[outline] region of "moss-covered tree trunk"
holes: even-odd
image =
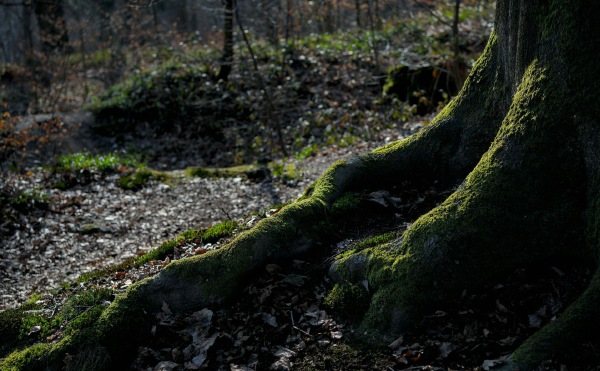
[[[136,284],[105,311],[90,331],[116,362],[124,343],[131,343],[131,334],[146,331],[139,313],[158,311],[165,302],[173,310],[187,310],[220,302],[231,296],[251,271],[270,261],[294,256],[310,249],[318,249],[337,215],[356,211],[346,195],[356,190],[378,190],[408,181],[418,184],[458,185],[455,192],[439,206],[417,220],[399,241],[346,254],[332,265],[331,276],[338,280],[334,293],[348,286],[357,288],[366,280],[370,290],[361,325],[383,332],[401,332],[437,305],[458,298],[463,290],[478,287],[497,276],[542,259],[576,258],[597,261],[600,245],[600,105],[596,83],[600,78],[597,56],[600,49],[600,8],[591,0],[497,0],[496,28],[458,97],[449,104],[425,131],[360,157],[335,164],[307,191],[305,196],[259,224],[222,249],[169,264],[159,275]],[[562,315],[527,340],[511,355],[514,364],[530,369],[564,347],[598,333],[600,325],[600,273],[596,274],[586,290]],[[77,353],[74,338],[48,347],[44,352],[57,356],[67,351]],[[27,350],[8,361],[15,362],[17,358],[40,350]],[[347,290],[364,298],[364,292]],[[125,341],[116,334],[128,332]]]

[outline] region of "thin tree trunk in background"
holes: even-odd
[[[63,0],[49,0],[45,1],[39,0],[34,0],[33,5],[39,28],[40,40],[42,47],[42,52],[47,55],[53,52],[64,52],[68,45],[68,35],[64,15]]]
[[[342,24],[341,8],[340,4],[340,0],[336,0],[335,3],[336,14],[335,29],[336,31],[340,29]]]
[[[375,74],[377,75],[380,73],[379,68],[379,60],[378,49],[376,44],[375,33],[375,21],[373,15],[373,0],[368,0],[367,6],[368,17],[370,25],[369,24],[371,33],[369,39],[369,41],[373,55],[375,66]]]
[[[150,9],[153,19],[154,32],[154,36],[157,41],[161,41],[160,40],[159,34],[160,36],[159,27],[159,22],[157,14],[157,12],[154,1],[152,1],[150,5]]]
[[[453,42],[454,56],[455,60],[459,58],[460,53],[459,46],[459,29],[458,31],[459,20],[460,4],[461,0],[455,0],[454,13],[454,17],[452,27]]]
[[[177,4],[178,8],[177,15],[177,29],[180,34],[184,34],[188,32],[189,32],[189,25],[187,13],[187,5],[188,1],[186,0],[178,0]]]
[[[286,11],[285,32],[285,42],[286,46],[288,45],[292,27],[293,27],[293,19],[292,14],[293,8],[292,1],[294,0],[287,0],[286,3]]]
[[[355,0],[355,6],[356,22],[356,26],[360,28],[361,26],[360,7],[360,0]]]
[[[460,51],[459,34],[459,30],[458,28],[460,20],[460,6],[461,0],[455,0],[454,13],[454,17],[452,27],[452,32],[453,54],[454,52],[453,59],[451,65],[451,73],[453,77],[456,87],[457,91],[460,91],[464,82],[464,78],[463,73],[461,69],[462,64],[462,59]]]
[[[233,58],[234,53],[233,48],[233,29],[234,7],[234,0],[223,0],[224,12],[224,18],[223,35],[224,39],[222,56],[220,61],[221,65],[218,73],[216,77],[217,80],[227,80],[232,68]]]
[[[382,28],[382,22],[379,10],[379,0],[374,0],[374,9],[375,25],[377,30],[381,30]]]
[[[25,4],[23,11],[23,30],[25,37],[25,46],[26,44],[25,57],[26,65],[28,66],[32,65],[34,53],[34,48],[33,35],[31,23],[32,9],[30,4]]]
[[[98,23],[99,31],[97,35],[94,35],[94,38],[100,42],[100,45],[96,44],[95,47],[100,48],[105,48],[107,45],[103,45],[111,41],[113,32],[112,27],[111,16],[115,10],[115,0],[99,0],[95,1],[96,5],[94,9],[98,14]]]

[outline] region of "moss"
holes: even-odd
[[[152,260],[161,260],[165,259],[168,255],[172,254],[175,248],[183,245],[186,243],[201,240],[203,234],[201,230],[192,229],[187,231],[186,231],[172,240],[166,241],[162,243],[159,247],[155,249],[150,251],[139,258],[135,262],[136,265],[140,265]]]
[[[60,180],[58,181],[57,181],[52,184],[52,188],[64,191],[70,189],[71,187],[72,186],[65,181],[61,180]]]
[[[66,356],[64,361],[65,365],[65,370],[69,371],[84,370],[105,370],[110,369],[111,361],[110,363],[111,357],[106,348],[102,346],[89,346],[80,351],[74,356]]]
[[[147,296],[152,298],[152,307],[159,309],[163,301],[168,302],[172,310],[179,311],[226,300],[232,297],[239,286],[254,270],[270,261],[289,258],[306,251],[313,246],[313,242],[322,238],[324,233],[328,233],[322,223],[315,223],[314,220],[323,220],[325,215],[323,203],[311,199],[303,201],[295,202],[283,208],[276,214],[259,222],[255,227],[238,235],[234,241],[217,250],[209,251],[205,254],[173,262],[163,269],[157,277],[146,284],[143,289]]]
[[[52,349],[56,347],[56,345],[40,343],[39,344],[35,344],[23,350],[12,353],[7,357],[1,360],[0,361],[0,369],[8,371],[21,371],[42,369],[43,365],[57,365],[59,362],[52,362],[47,358],[51,353]],[[59,369],[56,367],[47,367],[43,369]]]
[[[379,246],[390,242],[398,238],[398,232],[394,231],[390,231],[368,238],[364,239],[355,244],[352,248],[356,251],[360,251],[367,248]]]
[[[294,164],[283,162],[272,162],[268,165],[274,177],[279,178],[283,183],[297,181],[302,178],[302,174],[298,170]]]
[[[557,357],[559,361],[573,362],[569,359],[574,352],[580,352],[580,344],[598,339],[598,333],[600,329],[600,315],[597,310],[600,300],[600,275],[597,271],[589,285],[580,297],[570,304],[564,312],[525,341],[511,356],[511,361],[521,369],[534,369],[544,360]]]
[[[232,221],[225,221],[214,226],[205,231],[202,236],[203,243],[214,243],[225,237],[231,236],[234,232],[239,226],[239,223]]]
[[[141,169],[136,171],[132,174],[126,175],[121,177],[118,182],[118,186],[126,190],[138,190],[144,187],[146,184],[152,180],[156,180],[165,182],[169,180],[170,178],[166,173],[153,170],[145,169]]]
[[[472,171],[456,192],[439,207],[418,219],[403,237],[400,248],[376,243],[357,253],[358,249],[341,257],[338,274],[354,282],[367,278],[373,297],[363,323],[368,328],[381,330],[398,329],[439,303],[450,301],[467,288],[484,281],[517,264],[526,264],[543,256],[557,256],[571,253],[564,250],[566,246],[582,245],[582,210],[585,204],[583,166],[574,142],[576,129],[571,125],[568,111],[557,114],[553,108],[565,105],[561,87],[553,85],[551,78],[561,73],[536,60],[525,72],[509,108],[504,111],[503,104],[497,97],[505,95],[511,88],[502,83],[494,50],[498,42],[493,34],[486,51],[475,67],[461,95],[445,108],[428,129],[408,139],[390,144],[361,158],[367,168],[362,173],[355,171],[356,183],[348,183],[357,188],[361,186],[360,178],[365,179],[365,186],[377,175],[397,185],[405,176],[430,180],[431,173],[438,179]],[[460,147],[440,148],[440,137],[446,137],[449,143],[473,143],[467,159]],[[365,273],[356,274],[353,254],[367,258]],[[487,140],[463,135],[481,133]],[[473,105],[483,108],[478,112],[468,111]],[[340,162],[336,168],[341,169],[350,164]],[[546,153],[543,161],[539,160],[540,153]],[[326,193],[335,194],[332,189],[326,189]],[[500,130],[499,117],[504,117]],[[453,168],[460,161],[465,165]],[[336,182],[332,179],[325,187]]]
[[[212,178],[242,177],[249,179],[261,179],[267,176],[266,169],[257,165],[241,165],[237,166],[224,168],[215,168],[193,167],[186,169],[185,173],[189,177]]]
[[[0,313],[0,331],[3,335],[0,339],[0,357],[3,357],[14,349],[26,344],[27,336],[32,327],[40,323],[35,319],[40,317],[27,313],[28,311],[39,310],[40,306],[31,301],[22,305],[16,309],[9,309]]]
[[[0,370],[36,370],[40,369],[57,370],[62,369],[68,359],[67,353],[73,353],[77,356],[102,339],[103,332],[98,331],[98,321],[106,310],[103,301],[109,298],[111,294],[110,290],[99,289],[86,291],[70,297],[58,314],[47,319],[44,325],[57,328],[61,325],[66,324],[61,341],[54,343],[38,343],[21,350],[15,350],[5,358],[0,361]],[[103,361],[96,357],[95,364],[99,367],[106,364],[106,357]],[[40,330],[42,339],[49,333],[48,328]],[[98,370],[103,368],[95,368],[91,367],[90,370]]]
[[[119,271],[123,271],[130,267],[134,265],[136,261],[134,258],[129,258],[124,261],[116,265],[86,273],[83,274],[77,278],[77,282],[87,282],[94,279],[109,276],[109,275]]]
[[[582,245],[583,223],[581,211],[585,203],[582,164],[574,147],[574,128],[564,124],[566,120],[552,111],[551,107],[559,105],[562,98],[552,92],[560,90],[551,86],[549,78],[552,74],[535,61],[526,72],[509,111],[494,143],[459,189],[440,206],[418,219],[403,237],[401,248],[397,251],[378,248],[368,251],[368,282],[375,292],[364,325],[377,329],[396,327],[427,311],[433,305],[449,301],[474,284],[485,281],[512,267],[526,264],[540,258],[574,253],[564,250],[565,246]],[[545,161],[531,161],[548,148],[560,149],[546,155]]]
[[[335,285],[325,299],[324,304],[341,317],[348,320],[355,321],[363,317],[369,306],[370,302],[370,298],[364,286],[357,284],[353,284],[346,282]]]
[[[361,205],[361,200],[355,193],[347,192],[337,199],[334,202],[331,207],[331,211],[334,216],[343,216],[357,209]]]

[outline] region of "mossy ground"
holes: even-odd
[[[115,311],[132,311],[131,302],[121,300],[121,309],[112,308],[106,313],[108,306],[115,300],[114,293],[110,290],[102,288],[101,282],[116,273],[125,271],[152,261],[161,260],[173,255],[174,249],[191,242],[199,243],[203,240],[214,242],[232,236],[238,224],[224,221],[204,231],[190,230],[170,241],[136,259],[131,259],[117,266],[111,267],[83,275],[73,284],[67,284],[49,299],[41,300],[41,296],[35,296],[28,302],[17,309],[0,312],[0,328],[4,336],[0,340],[1,369],[36,369],[41,362],[51,365],[60,365],[66,353],[70,348],[73,356],[64,359],[73,371],[86,364],[93,369],[104,369],[100,366],[110,364],[109,359],[115,350],[101,345],[106,332],[103,328],[107,326],[114,331],[128,332],[115,327],[124,325],[120,320],[131,321],[120,314],[116,317]],[[135,344],[135,333],[140,329],[135,329],[127,336]],[[58,300],[52,307],[47,300]],[[118,322],[110,325],[111,320]],[[82,344],[90,344],[83,348]]]
[[[139,169],[130,174],[121,176],[118,182],[118,186],[126,190],[130,190],[134,191],[138,190],[142,188],[152,180],[160,181],[167,183],[171,181],[172,177],[166,173],[153,170],[145,169]]]

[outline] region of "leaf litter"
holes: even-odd
[[[208,308],[189,314],[172,314],[167,306],[158,314],[152,332],[152,341],[140,347],[133,368],[148,370],[217,369],[246,370],[253,369],[387,369],[492,369],[502,364],[506,356],[537,329],[557,317],[585,285],[591,274],[589,267],[565,264],[516,270],[511,276],[490,284],[476,292],[465,292],[459,302],[447,308],[437,308],[423,320],[419,330],[388,341],[389,347],[365,344],[364,337],[353,325],[341,322],[321,304],[331,286],[320,261],[294,260],[288,265],[269,264],[242,292],[236,303],[226,308]],[[57,285],[65,279],[129,256],[137,256],[185,229],[177,222],[186,219],[197,228],[199,215],[207,221],[222,218],[222,208],[230,198],[229,214],[248,215],[247,210],[268,206],[272,193],[263,201],[252,201],[257,189],[265,189],[265,185],[240,181],[196,180],[180,185],[168,186],[155,182],[139,193],[125,192],[114,186],[115,180],[108,175],[68,191],[49,190],[50,207],[21,215],[8,238],[4,240],[0,264],[11,269],[1,270],[3,307],[9,307],[24,299],[28,292],[42,285]],[[220,243],[209,244],[193,241],[176,249],[173,255],[163,260],[150,261],[138,268],[115,272],[112,276],[42,295],[43,311],[50,315],[60,307],[69,294],[93,285],[111,288],[118,292],[140,279],[155,274],[172,261],[220,247]],[[437,198],[448,196],[435,190],[398,195],[391,191],[366,193],[363,198],[392,212],[400,229],[408,228],[424,207],[435,206]],[[592,344],[584,344],[580,354],[566,354],[547,362],[545,368],[560,369],[565,364],[594,365],[600,358]],[[306,181],[313,179],[331,162],[348,152],[328,151],[305,162]],[[34,173],[10,180],[23,189],[43,184],[43,175]],[[351,247],[361,236],[352,236],[332,246],[332,251],[343,251]],[[293,197],[301,189],[275,184],[285,197]],[[45,340],[54,343],[63,336],[60,328]],[[255,215],[242,222],[250,226],[266,215]],[[29,333],[33,338],[39,331],[34,325]],[[198,199],[208,199],[197,208]],[[41,279],[35,276],[36,272],[43,272]],[[269,215],[277,212],[265,208]],[[162,213],[151,212],[162,207]],[[175,226],[176,233],[166,227]]]

